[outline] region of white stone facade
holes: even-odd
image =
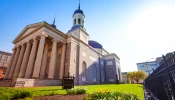
[[[103,48],[96,48],[92,47],[88,44],[89,36],[84,27],[84,23],[85,15],[77,13],[73,15],[73,20],[81,18],[81,26],[75,29],[74,29],[78,23],[77,22],[73,23],[73,28],[65,34],[51,25],[45,22],[42,22],[34,24],[27,25],[19,35],[14,39],[13,43],[15,44],[11,61],[10,60],[10,65],[5,76],[6,79],[23,80],[28,80],[30,84],[25,86],[32,86],[32,81],[36,81],[37,86],[41,85],[45,85],[43,80],[48,80],[46,84],[51,85],[61,85],[61,81],[64,76],[70,75],[75,77],[74,83],[78,85],[85,84],[93,84],[116,83],[116,79],[121,80],[121,72],[120,61],[119,57],[115,54],[109,53]],[[49,79],[51,84],[48,83]],[[54,81],[58,79],[60,81]]]

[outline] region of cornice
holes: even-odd
[[[80,39],[79,39],[76,37],[72,35],[68,36],[71,37],[75,39],[79,42],[85,45],[86,46],[88,46],[86,47],[98,54],[102,56],[103,56],[103,55],[92,48],[90,46]]]
[[[68,38],[66,37],[69,35],[65,34],[59,30],[51,26],[46,22],[44,22],[44,26],[49,29],[53,31],[57,34],[63,36],[64,38]]]

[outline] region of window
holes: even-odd
[[[3,60],[4,61],[6,61],[7,60],[6,55]]]
[[[111,61],[107,61],[107,65],[113,65],[113,62]]]
[[[82,24],[84,27],[84,20],[82,20]]]
[[[96,78],[96,72],[97,74],[96,69],[96,65],[94,63],[93,68],[93,75],[94,73],[93,77]]]
[[[7,71],[3,70],[2,75],[5,75],[5,72]]]
[[[121,79],[120,73],[120,69],[118,67],[118,73],[119,77],[118,75],[119,78],[117,79],[121,80],[120,77]]]
[[[76,19],[74,19],[74,26],[76,23]]]
[[[5,58],[9,57],[5,55]]]
[[[86,77],[86,63],[87,62],[83,61],[82,66],[82,77]]]
[[[102,67],[101,71],[101,75],[103,79],[104,73],[104,69]]]
[[[79,17],[78,22],[78,24],[81,24],[81,21]]]
[[[93,68],[93,74],[92,72],[93,76],[93,82],[96,82],[97,77],[96,73],[97,75],[96,65],[94,63]]]

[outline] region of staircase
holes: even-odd
[[[62,80],[46,79],[29,79],[21,78],[17,78],[16,81],[24,81],[25,82],[24,87],[28,87],[41,86],[58,86],[62,85]],[[16,84],[15,87],[18,87]]]
[[[20,85],[15,83],[21,81],[25,82],[24,87],[28,87],[41,86],[58,86],[62,85],[62,80],[48,79],[30,79],[20,78],[16,78],[18,79],[10,80],[4,80],[0,81],[0,87],[20,87],[22,86],[18,86]]]

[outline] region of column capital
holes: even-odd
[[[29,42],[31,42],[31,43],[35,41],[35,40],[39,40],[39,37],[37,36],[33,37]]]
[[[23,44],[27,43],[25,44],[32,43],[32,40],[28,40],[30,41],[27,41]]]
[[[16,49],[20,48],[21,45],[15,45],[14,49],[15,48]]]
[[[54,38],[50,41],[56,42],[60,42]]]
[[[41,36],[48,37],[48,34],[45,32],[43,32],[39,35]]]
[[[26,46],[27,44],[27,42],[26,42],[22,44],[22,46]]]
[[[11,50],[14,51],[18,48],[15,47]]]

